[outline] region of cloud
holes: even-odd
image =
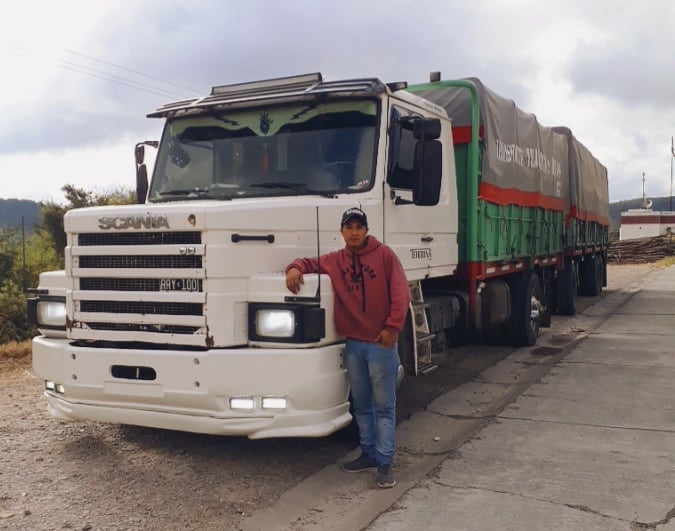
[[[0,130],[0,172],[5,175],[15,172],[14,163],[21,157],[23,171],[36,174],[43,169],[33,164],[30,154],[59,157],[81,149],[111,156],[110,146],[117,146],[121,157],[129,157],[135,141],[158,137],[162,121],[146,119],[145,115],[168,101],[207,94],[212,86],[318,71],[331,78],[378,77],[385,81],[426,82],[430,71],[441,70],[444,78],[479,77],[493,90],[515,101],[524,111],[535,113],[544,125],[568,125],[607,167],[610,174],[610,194],[614,199],[635,196],[633,182],[644,170],[655,194],[666,193],[670,143],[675,115],[671,95],[675,93],[675,75],[670,73],[675,19],[675,4],[665,0],[651,2],[558,0],[494,0],[489,3],[450,3],[427,0],[344,0],[340,2],[249,0],[194,0],[188,3],[171,0],[119,0],[113,4],[102,0],[77,0],[46,5],[36,18],[32,4],[13,3],[2,23],[0,54],[5,72],[0,102],[4,126]],[[64,166],[55,164],[64,173],[54,177],[62,186],[70,176]],[[85,172],[78,164],[70,173]],[[122,154],[122,140],[129,143]]]

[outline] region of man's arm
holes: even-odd
[[[394,346],[398,341],[399,330],[393,327],[386,326],[378,335],[375,342],[379,344],[385,348],[390,348]]]
[[[292,293],[297,294],[300,289],[302,283],[304,283],[303,274],[301,271],[294,266],[290,266],[286,271],[286,286]]]
[[[286,286],[292,293],[297,294],[304,282],[303,275],[305,273],[316,273],[319,269],[319,261],[315,258],[303,258],[295,260],[287,266],[285,270],[286,274]]]

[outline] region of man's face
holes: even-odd
[[[348,221],[342,226],[340,231],[346,245],[347,249],[353,252],[360,250],[365,246],[368,229],[357,219],[353,219]]]

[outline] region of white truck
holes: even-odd
[[[36,297],[29,300],[29,315],[41,334],[33,339],[33,370],[43,381],[50,414],[66,420],[91,420],[251,438],[328,435],[350,423],[349,386],[342,360],[343,339],[334,331],[332,287],[327,275],[306,275],[304,287],[297,297],[286,290],[283,269],[295,257],[314,256],[342,247],[338,221],[343,210],[356,205],[367,212],[371,233],[395,250],[405,269],[412,297],[409,318],[399,343],[403,372],[416,376],[434,368],[433,341],[480,337],[531,346],[557,306],[573,313],[578,284],[601,290],[603,279],[603,242],[570,250],[563,242],[570,209],[566,200],[568,136],[547,131],[559,141],[551,148],[541,137],[514,139],[482,122],[488,111],[483,96],[495,96],[477,80],[439,81],[415,87],[372,79],[324,81],[320,73],[213,88],[208,96],[169,104],[148,115],[166,119],[161,141],[136,145],[138,205],[85,208],[67,212],[64,222],[67,239],[64,271],[42,273]],[[527,203],[531,189],[513,199],[513,182],[506,180],[510,196],[507,206],[498,197],[498,177],[491,177],[487,145],[501,149],[500,164],[528,177],[527,185],[549,201]],[[470,124],[451,127],[447,94],[468,98]],[[528,168],[503,153],[517,142],[547,163]],[[152,179],[148,184],[144,155],[145,144],[158,148]],[[580,267],[591,256],[595,267]]]

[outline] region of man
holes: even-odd
[[[318,272],[320,263],[321,272],[330,276],[335,295],[335,323],[337,332],[346,339],[344,360],[351,386],[353,411],[360,433],[361,456],[341,466],[345,472],[357,472],[377,470],[378,486],[384,488],[393,487],[396,483],[392,470],[395,448],[395,415],[397,370],[400,363],[397,350],[398,334],[404,324],[409,305],[409,289],[403,268],[393,251],[368,234],[367,216],[360,208],[351,208],[343,213],[340,231],[345,243],[345,248],[317,258],[298,258],[286,267],[286,285],[291,292],[297,293],[303,281],[303,274]]]

